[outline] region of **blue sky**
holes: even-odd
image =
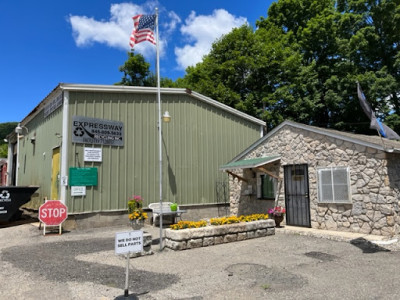
[[[246,22],[255,27],[255,22],[262,16],[266,17],[272,0],[235,1],[229,0],[217,0],[185,1],[181,0],[113,2],[101,0],[92,1],[72,0],[65,1],[53,0],[1,0],[0,5],[0,35],[2,39],[0,61],[0,97],[1,109],[0,122],[20,121],[60,83],[113,84],[121,80],[122,74],[118,69],[126,61],[129,48],[129,37],[133,27],[132,17],[140,13],[153,14],[156,6],[159,10],[160,52],[161,76],[174,79],[184,76],[186,67],[200,61],[202,56],[207,54],[213,41],[217,38]],[[154,72],[155,46],[148,42],[144,42],[135,46],[135,51],[143,54]]]

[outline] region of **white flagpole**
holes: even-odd
[[[157,89],[158,111],[158,119],[159,141],[159,193],[160,213],[159,218],[160,236],[159,240],[160,246],[160,251],[162,250],[163,238],[162,228],[163,223],[162,194],[163,191],[162,186],[162,131],[161,108],[161,104],[160,81],[160,74],[159,51],[159,41],[158,18],[158,8],[156,8],[156,61],[157,83]]]

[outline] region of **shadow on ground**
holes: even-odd
[[[375,244],[363,238],[358,238],[350,241],[351,244],[359,248],[364,252],[362,253],[369,253],[386,252],[390,252],[390,250],[386,249]]]
[[[92,282],[116,288],[124,289],[125,281],[125,268],[97,263],[79,261],[74,258],[79,255],[114,250],[114,239],[90,239],[88,240],[47,243],[42,243],[33,245],[12,247],[2,250],[2,260],[12,263],[16,267],[24,271],[41,276],[45,276],[48,280],[58,282],[68,281],[83,282]],[[175,275],[151,272],[135,269],[131,269],[129,277],[130,279],[129,289],[135,291],[139,294],[146,293],[152,291],[164,289],[178,281],[179,277]]]
[[[23,224],[34,223],[39,221],[37,217],[37,214],[29,212],[25,210],[20,210],[10,221],[4,222],[0,222],[0,228],[4,228],[22,225]]]

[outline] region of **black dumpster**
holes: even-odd
[[[22,205],[30,201],[32,195],[40,186],[0,186],[0,222],[7,222],[13,219],[20,212],[19,209]]]

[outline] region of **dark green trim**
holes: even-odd
[[[281,156],[277,155],[275,156],[262,157],[258,158],[241,160],[232,162],[224,165],[219,168],[220,170],[224,171],[236,169],[254,168],[263,165],[280,160]]]

